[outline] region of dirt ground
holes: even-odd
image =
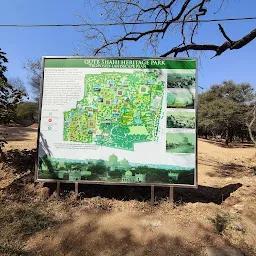
[[[256,217],[255,213],[256,205],[256,177],[254,170],[256,163],[255,149],[247,145],[233,145],[229,148],[225,148],[220,142],[209,141],[200,139],[198,143],[198,177],[199,185],[198,189],[174,189],[175,197],[175,204],[173,208],[168,202],[168,189],[156,189],[156,196],[157,202],[152,206],[149,201],[150,192],[148,188],[139,189],[130,187],[89,185],[80,187],[80,197],[76,199],[71,185],[62,188],[61,198],[57,200],[55,191],[47,201],[42,199],[42,185],[33,183],[33,154],[36,147],[37,129],[30,127],[12,127],[7,129],[8,133],[7,140],[9,142],[5,149],[7,157],[6,163],[0,163],[0,255],[65,255],[69,256],[94,255],[110,256],[115,255],[161,255],[190,256],[205,255],[205,247],[223,248],[227,246],[238,250],[248,256],[256,255]],[[0,132],[6,128],[0,127]]]

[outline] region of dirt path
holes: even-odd
[[[0,134],[6,134],[5,136],[8,143],[5,147],[5,150],[18,149],[18,150],[27,149],[32,149],[36,148],[37,142],[37,133],[38,129],[34,127],[14,127],[0,126]]]
[[[198,164],[199,184],[204,184],[211,185],[215,186],[222,185],[231,181],[242,182],[250,182],[247,177],[251,171],[250,168],[256,165],[256,153],[254,148],[227,148],[221,147],[206,141],[199,140],[198,147]]]

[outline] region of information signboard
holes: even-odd
[[[38,167],[36,171],[36,181],[53,181],[95,183],[171,186],[197,186],[197,161],[196,102],[197,96],[196,59],[144,58],[102,58],[68,57],[43,57],[43,76],[41,88],[41,104],[38,146]]]

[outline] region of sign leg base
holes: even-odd
[[[60,182],[57,182],[57,187],[56,189],[57,199],[61,198],[60,197]]]
[[[155,192],[154,187],[155,189],[154,185],[151,185],[151,203],[154,204],[155,198]]]
[[[76,197],[78,197],[79,191],[79,183],[77,182],[75,182],[75,193]]]
[[[174,187],[171,186],[169,192],[169,199],[171,206],[174,206]]]

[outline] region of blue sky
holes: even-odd
[[[83,38],[81,33],[78,33],[75,28],[54,27],[48,28],[22,28],[0,27],[0,48],[6,52],[9,60],[8,69],[8,77],[20,77],[27,85],[26,72],[22,67],[26,62],[27,59],[37,59],[43,56],[59,55],[66,56],[73,55],[76,51],[76,47]],[[53,0],[36,1],[32,0],[14,0],[10,1],[1,1],[1,11],[0,24],[57,23],[78,23],[81,21],[73,14],[78,13],[82,15],[88,12],[94,16],[96,22],[100,20],[100,11],[87,8],[84,0],[69,1]],[[210,52],[200,56],[199,85],[206,88],[213,84],[220,83],[224,80],[232,79],[236,82],[250,82],[256,89],[256,77],[255,73],[256,53],[256,40],[255,40],[240,50],[228,51],[221,56],[210,60],[214,53]],[[240,0],[232,1],[232,4],[226,5],[217,15],[212,13],[218,9],[221,0],[214,1],[214,9],[209,11],[206,18],[249,17],[255,16],[256,0],[247,0],[245,5],[244,1]],[[256,20],[252,21],[221,22],[230,37],[235,40],[246,34],[256,27]],[[221,44],[224,40],[218,29],[217,23],[209,23],[201,25],[201,33],[198,37],[199,42],[214,43]],[[141,52],[132,46],[130,53],[128,49],[127,55],[141,56]],[[168,36],[162,44],[160,50],[169,45],[169,41],[176,39]],[[84,55],[89,54],[84,51]]]

